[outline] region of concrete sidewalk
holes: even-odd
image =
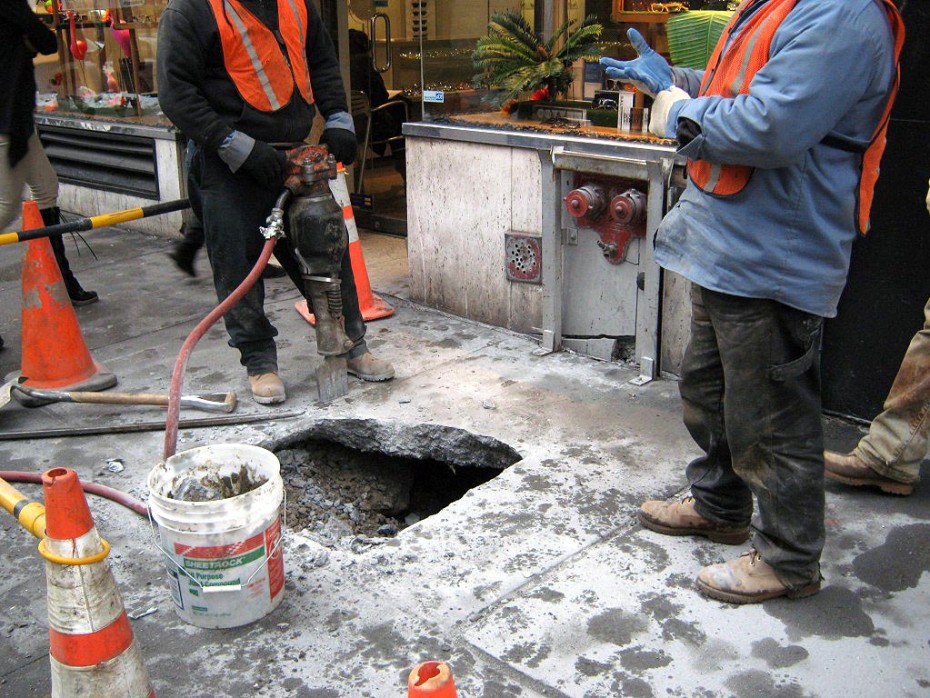
[[[341,443],[359,450],[463,462],[481,456],[480,446],[501,442],[519,453],[519,461],[435,515],[386,538],[344,537],[331,546],[293,529],[285,533],[286,592],[282,605],[262,620],[233,630],[204,630],[177,618],[149,521],[104,499],[88,498],[99,529],[112,545],[111,565],[129,613],[158,609],[132,623],[158,697],[190,696],[346,698],[403,696],[410,667],[431,658],[450,662],[461,698],[727,696],[827,697],[930,696],[930,487],[903,499],[827,484],[827,547],[823,558],[824,590],[810,599],[741,607],[706,600],[692,588],[700,566],[737,556],[744,548],[646,532],[636,522],[636,507],[642,499],[685,495],[684,464],[698,453],[682,425],[676,383],[665,380],[634,387],[635,368],[565,353],[543,354],[534,339],[455,318],[405,301],[402,239],[362,236],[372,284],[398,309],[393,317],[368,324],[369,346],[398,369],[395,381],[369,385],[350,378],[350,395],[324,407],[317,402],[313,371],[318,361],[311,331],[292,307],[299,296],[286,278],[267,282],[267,307],[279,331],[279,359],[290,397],[281,407],[263,407],[250,401],[245,374],[220,325],[209,331],[193,352],[185,378],[185,393],[239,392],[238,416],[299,412],[291,418],[217,428],[181,430],[178,450],[214,443],[248,443],[279,451],[311,437]],[[76,311],[92,356],[119,377],[119,391],[167,392],[173,362],[187,334],[215,303],[205,257],[197,261],[203,276],[189,281],[166,259],[169,241],[113,229],[87,234],[98,259],[68,251],[81,284],[100,293],[101,302]],[[4,512],[1,541],[0,696],[44,696],[50,691],[44,569],[34,541]],[[58,466],[73,467],[84,478],[146,498],[145,477],[165,451],[163,431],[0,441],[2,468],[35,472]],[[0,434],[165,419],[160,408],[57,404],[29,410],[13,402],[0,411]],[[0,355],[3,375],[19,368],[20,247],[0,247],[0,332],[8,344]],[[828,446],[844,449],[856,442],[859,427],[827,419]],[[40,488],[22,484],[22,492],[40,499]]]

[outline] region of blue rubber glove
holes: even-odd
[[[637,52],[639,58],[629,61],[620,61],[611,58],[603,57],[599,60],[608,77],[632,83],[641,91],[653,97],[659,92],[669,88],[673,85],[670,65],[664,58],[650,47],[642,35],[632,27],[627,30],[627,35],[633,47]]]

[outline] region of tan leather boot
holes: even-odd
[[[671,503],[655,500],[646,501],[640,506],[639,519],[643,526],[653,531],[667,535],[693,535],[704,536],[714,542],[733,545],[744,543],[749,537],[749,526],[729,526],[713,523],[696,513],[694,497],[687,497],[677,502]]]
[[[369,351],[357,357],[347,360],[347,369],[348,373],[356,376],[362,380],[370,382],[380,382],[389,380],[393,378],[395,374],[393,366],[388,362],[374,357]]]
[[[825,476],[833,480],[852,486],[867,486],[876,487],[887,493],[904,496],[910,495],[913,491],[913,484],[897,481],[882,475],[874,470],[853,453],[843,454],[826,450],[824,454],[825,466]]]
[[[261,374],[248,376],[253,399],[256,402],[260,404],[273,404],[282,403],[286,398],[286,393],[284,385],[277,373],[271,372]]]
[[[764,561],[755,549],[750,549],[735,560],[724,563],[706,566],[699,572],[696,583],[700,592],[712,598],[736,604],[757,603],[770,599],[784,596],[790,599],[802,598],[817,593],[820,589],[820,579],[796,590],[789,588],[778,579],[773,568]]]

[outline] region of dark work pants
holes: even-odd
[[[243,172],[233,174],[220,159],[194,146],[189,153],[189,196],[193,211],[202,221],[207,250],[213,270],[216,295],[221,302],[242,283],[257,261],[266,240],[258,230],[264,226],[280,192],[267,189]],[[244,297],[223,316],[231,345],[239,350],[241,363],[250,375],[277,371],[276,330],[264,313],[264,282],[260,278]],[[349,359],[366,352],[365,325],[360,312],[348,248],[343,257],[341,271],[341,290],[347,335],[355,344],[348,354]],[[276,242],[274,254],[298,289],[306,297],[298,263],[291,251],[287,237]]]
[[[788,587],[801,587],[819,578],[819,561],[824,542],[823,436],[822,432],[819,363],[822,319],[770,300],[735,297],[692,285],[692,309],[691,338],[683,360],[680,386],[685,426],[705,454],[687,465],[687,474],[698,513],[711,521],[742,526],[750,522],[755,494],[759,509],[753,523],[755,547]]]

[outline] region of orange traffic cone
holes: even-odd
[[[39,551],[46,560],[52,698],[79,696],[119,696],[125,698],[153,698],[155,694],[143,664],[141,655],[106,558],[109,552],[109,544],[99,536],[75,470],[56,468],[43,473],[46,513],[46,538],[39,544]]]
[[[381,298],[373,293],[371,287],[358,234],[357,227],[346,182],[344,167],[340,162],[337,167],[337,176],[335,180],[330,180],[330,187],[336,201],[342,208],[348,234],[350,260],[356,287],[361,315],[366,322],[390,316],[396,311]],[[308,308],[305,298],[294,305],[297,310],[311,325],[315,325],[315,318]]]
[[[27,377],[24,384],[37,389],[96,391],[111,387],[117,383],[116,376],[94,361],[87,347],[48,239],[29,240],[22,271],[22,359],[20,375]],[[23,203],[23,228],[27,230],[43,227],[43,222],[37,204],[32,200]],[[48,402],[27,397],[22,393],[15,393],[18,400],[29,407]]]
[[[457,694],[450,668],[446,663],[437,661],[427,661],[415,667],[408,676],[408,698],[456,698]]]

